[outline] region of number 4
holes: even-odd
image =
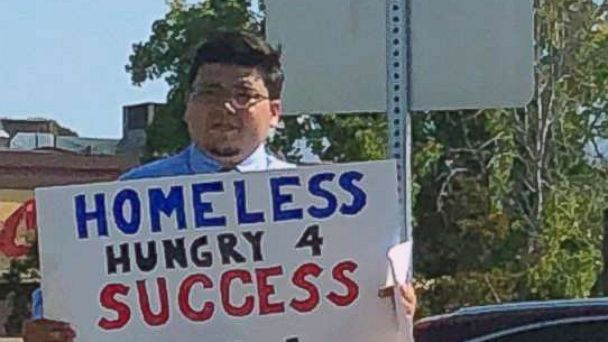
[[[321,248],[323,244],[323,237],[320,236],[320,229],[319,225],[312,225],[305,230],[295,247],[297,249],[301,248],[310,247],[312,251],[312,256],[321,256]]]

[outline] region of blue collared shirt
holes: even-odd
[[[216,173],[220,171],[222,167],[219,163],[194,146],[195,145],[191,145],[177,155],[160,160],[134,168],[121,176],[119,180],[128,180],[186,175]],[[290,164],[275,157],[267,152],[264,144],[261,144],[251,155],[235,167],[237,171],[245,173],[246,172],[287,169],[291,169],[297,167],[293,164]],[[32,295],[32,318],[39,319],[43,317],[43,299],[41,289],[36,289]]]

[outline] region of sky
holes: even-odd
[[[163,17],[167,8],[164,0],[1,0],[0,5],[0,117],[11,118],[23,118],[38,117],[53,119],[84,137],[120,138],[122,134],[122,106],[144,102],[164,102],[168,88],[162,80],[144,84],[141,88],[134,86],[125,70],[133,43],[146,40],[150,35],[152,22]]]

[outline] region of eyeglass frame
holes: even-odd
[[[224,107],[233,112],[240,110],[247,110],[261,102],[267,100],[272,99],[268,96],[265,96],[260,94],[256,94],[256,98],[252,97],[244,104],[238,102],[236,93],[239,92],[233,88],[231,89],[228,101],[225,101],[222,103]],[[190,96],[191,99],[197,101],[203,101],[204,94],[204,90],[196,90],[196,87],[195,90],[191,91]],[[221,98],[220,99],[227,96],[224,94],[217,97]],[[219,103],[221,101],[215,100]]]

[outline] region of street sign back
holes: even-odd
[[[410,39],[398,44],[409,43],[409,55],[403,55],[403,63],[409,66],[409,104],[411,110],[430,110],[517,107],[525,106],[532,96],[534,80],[533,19],[533,0],[409,0],[409,14],[404,6],[400,8],[409,19]],[[392,1],[384,0],[267,0],[267,35],[270,41],[282,44],[287,81],[283,99],[286,113],[330,113],[387,112],[387,87],[394,76],[388,72],[387,55],[392,53],[386,38],[393,26]]]
[[[283,59],[287,80],[282,99],[285,112],[290,114],[311,113],[385,112],[386,105],[386,0],[266,0],[267,37],[270,42],[281,45],[283,52]]]
[[[411,0],[411,42],[410,109],[415,110],[435,110],[522,107],[526,105],[532,98],[534,83],[533,16],[533,0]]]

